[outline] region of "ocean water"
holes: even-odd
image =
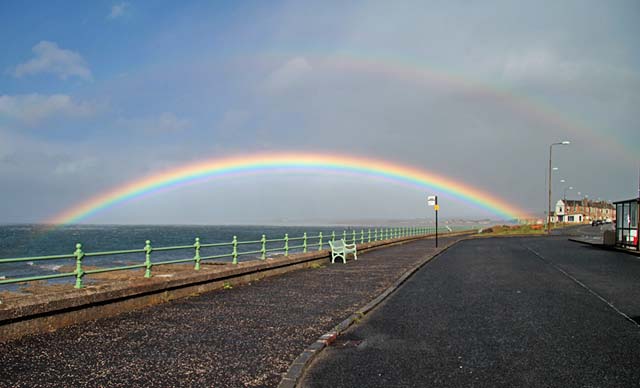
[[[341,226],[337,227],[253,226],[156,225],[78,225],[64,226],[53,229],[46,229],[39,225],[0,225],[0,258],[10,258],[73,254],[76,243],[81,243],[84,253],[106,251],[140,249],[144,248],[146,240],[150,240],[153,248],[172,246],[193,245],[196,236],[200,238],[201,244],[218,243],[230,243],[235,235],[240,242],[259,240],[264,233],[267,239],[282,239],[287,232],[290,238],[301,237],[305,231],[310,236],[317,236],[320,231],[324,234],[323,241],[325,250],[332,231],[341,237],[344,230],[348,230],[348,238],[352,238],[352,230],[356,230],[359,239],[361,230],[366,228]],[[75,258],[38,261],[37,260],[17,263],[0,263],[0,280],[21,277],[61,273],[61,268],[75,265]],[[83,264],[89,266],[110,267],[145,263],[145,253],[128,254],[94,257],[84,257]],[[194,248],[174,251],[153,251],[151,257],[152,262],[176,259],[193,258],[195,252]],[[201,248],[201,256],[228,254],[232,252],[232,246]],[[269,255],[284,254],[283,242],[267,243],[267,249],[274,249]],[[260,244],[238,245],[238,252],[260,251]],[[239,257],[239,261],[254,260],[259,258],[259,253]],[[60,282],[73,282],[70,277],[49,281]],[[302,245],[302,241],[290,241],[289,246]],[[317,243],[317,238],[308,238],[308,244]],[[0,285],[0,290],[16,287],[8,285]],[[299,248],[289,250],[290,253],[303,251]],[[231,261],[231,258],[223,258],[216,261]]]

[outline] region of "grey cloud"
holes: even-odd
[[[300,84],[303,79],[307,75],[313,70],[312,67],[304,57],[296,57],[289,60],[271,73],[265,81],[265,86],[268,91],[273,92],[277,92]]]
[[[121,118],[116,121],[116,127],[137,131],[141,131],[149,133],[164,133],[181,132],[187,130],[191,125],[190,120],[177,117],[173,112],[163,112],[156,116],[152,116],[140,118]]]
[[[69,95],[61,94],[46,95],[34,93],[25,95],[0,95],[0,115],[27,124],[35,124],[52,117],[58,116],[74,118],[88,117],[93,115],[100,109],[97,105],[86,102],[75,102]]]

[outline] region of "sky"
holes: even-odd
[[[0,62],[0,223],[43,222],[93,197],[148,176],[204,160],[264,153],[308,152],[370,158],[424,170],[473,187],[540,217],[546,208],[546,179],[550,143],[569,140],[571,145],[553,147],[553,201],[562,197],[619,200],[637,196],[640,161],[640,4],[636,1],[404,1],[215,1],[92,1],[0,2],[0,35],[4,37]],[[219,178],[166,190],[112,206],[81,220],[87,223],[180,224],[293,223],[350,219],[408,219],[434,216],[424,203],[426,194],[440,194],[441,218],[497,218],[493,211],[430,188],[412,188],[372,177],[300,171],[280,171]]]

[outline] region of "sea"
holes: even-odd
[[[69,225],[52,228],[37,224],[17,224],[15,225],[0,225],[0,259],[60,255],[72,255],[77,243],[81,243],[84,253],[110,251],[144,249],[146,240],[150,240],[153,249],[172,246],[190,246],[194,244],[195,238],[199,236],[201,244],[222,243],[231,243],[234,235],[240,242],[260,240],[264,233],[268,239],[283,239],[286,232],[290,238],[302,237],[305,232],[309,235],[308,244],[318,243],[318,238],[310,238],[323,232],[324,249],[333,230],[340,237],[346,229],[349,239],[355,229],[359,239],[362,228],[366,231],[367,227],[351,226],[266,226],[262,225],[250,226],[198,225]],[[0,280],[56,274],[75,265],[75,258],[50,260],[27,260],[23,262],[7,263],[0,263]],[[88,257],[83,258],[83,265],[94,267],[112,267],[139,264],[143,264],[145,260],[144,252],[136,253]],[[168,260],[194,258],[195,249],[183,249],[167,251],[152,251],[151,261],[155,262]],[[218,247],[202,248],[200,254],[204,256],[231,254],[232,246]],[[267,249],[271,249],[270,256],[284,254],[284,243],[275,241],[267,244]],[[259,251],[261,247],[259,244],[241,244],[237,247],[239,252]],[[255,260],[260,258],[260,254],[239,255],[238,261]],[[73,282],[72,278],[49,279],[53,283]],[[15,289],[15,285],[0,285],[0,291]],[[290,247],[302,245],[302,240],[295,240],[288,242]],[[303,248],[290,248],[289,253],[301,252]],[[230,262],[232,257],[214,259],[223,262]]]

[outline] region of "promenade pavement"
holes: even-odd
[[[92,321],[41,335],[35,335],[6,343],[0,343],[0,387],[57,387],[68,386],[91,387],[214,387],[277,386],[290,364],[308,345],[385,290],[407,270],[437,252],[432,238],[359,254],[359,260],[333,264],[322,268],[301,270],[261,280],[250,284],[191,297],[109,318]],[[454,241],[459,237],[440,238],[441,247]]]
[[[306,372],[301,385],[309,387],[640,387],[640,270],[640,260],[634,256],[618,252],[601,250],[568,241],[564,237],[479,239],[460,242],[421,268],[400,288],[359,323],[350,328],[316,358]]]

